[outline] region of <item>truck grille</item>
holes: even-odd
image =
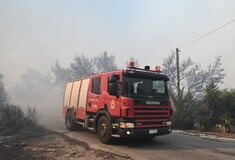
[[[170,117],[170,107],[168,106],[135,106],[134,109],[135,120],[135,124],[136,128],[162,128],[167,127],[167,124],[165,123]]]

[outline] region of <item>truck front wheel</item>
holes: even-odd
[[[73,115],[72,111],[68,111],[66,114],[65,118],[65,122],[66,128],[70,131],[71,131],[75,130],[76,126],[76,125],[73,119]]]
[[[111,124],[106,116],[101,116],[98,121],[97,130],[98,137],[101,142],[105,144],[109,144],[110,143],[112,139],[111,134]]]

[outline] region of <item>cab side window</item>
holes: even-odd
[[[119,96],[119,89],[120,75],[112,75],[108,77],[108,92],[110,95]]]
[[[93,78],[92,81],[92,88],[91,92],[95,94],[100,94],[101,93],[100,90],[100,77],[96,77],[98,78]]]

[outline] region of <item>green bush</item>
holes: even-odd
[[[224,132],[229,132],[232,127],[233,121],[232,114],[230,112],[226,111],[225,114],[224,112],[220,118],[221,123],[224,128]]]

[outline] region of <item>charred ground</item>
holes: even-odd
[[[122,156],[100,150],[90,148],[89,145],[81,141],[72,139],[62,134],[48,130],[39,125],[37,121],[38,116],[35,109],[29,108],[24,112],[19,106],[3,103],[1,103],[0,108],[0,160],[26,160],[24,159],[33,160],[41,160],[39,159],[48,160],[58,159],[63,160],[83,159],[112,160],[128,160],[132,158],[123,156]]]
[[[70,138],[64,135],[54,132],[45,129],[40,127],[34,127],[36,128],[25,129],[18,132],[10,136],[1,136],[0,146],[1,150],[0,154],[1,160],[9,160],[13,159],[17,160],[30,159],[40,160],[41,159],[45,160],[60,159],[66,160],[69,159],[71,160],[76,159],[86,159],[109,160],[128,160],[132,158],[128,157],[125,157],[113,154],[114,153],[105,152],[101,150],[91,149],[86,143],[76,140]]]

